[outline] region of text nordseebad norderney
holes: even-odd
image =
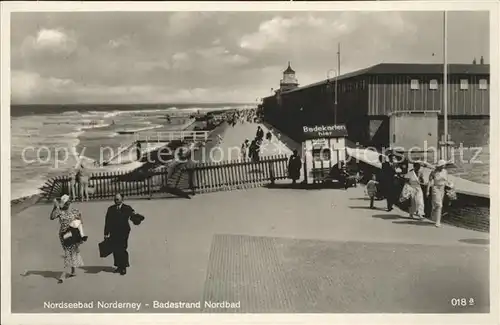
[[[86,302],[44,302],[44,308],[47,309],[123,309],[130,309],[138,311],[142,309],[198,309],[202,308],[209,309],[239,309],[241,305],[240,301],[232,302],[234,301],[219,301],[215,302],[211,301],[198,301],[194,302],[174,301],[153,301],[149,303],[135,302],[105,301],[90,301]]]

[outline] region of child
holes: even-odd
[[[84,232],[81,216],[75,219],[69,223],[69,231],[64,234],[63,238],[69,245],[87,241],[88,237]],[[59,206],[63,206],[70,201],[70,196],[66,194],[61,197],[60,202],[55,201]]]
[[[340,161],[340,179],[344,186],[345,190],[347,190],[349,186],[349,173],[348,173],[346,164],[342,161],[341,163]]]
[[[367,183],[366,188],[367,193],[370,198],[370,209],[374,209],[374,200],[377,193],[377,186],[378,182],[376,180],[376,176],[377,175],[373,174],[371,180]]]

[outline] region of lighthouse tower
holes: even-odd
[[[290,63],[289,61],[288,63],[288,67],[283,73],[283,78],[280,82],[280,92],[282,92],[297,88],[299,85],[297,79],[295,75],[295,71],[291,68]]]

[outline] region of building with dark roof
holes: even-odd
[[[301,125],[311,125],[321,123],[342,123],[347,125],[351,140],[369,144],[378,131],[376,126],[384,123],[391,114],[402,112],[436,112],[439,116],[443,117],[443,90],[444,68],[442,64],[404,64],[382,63],[363,69],[301,87],[279,90],[274,95],[263,99],[262,109],[265,119],[293,138],[297,133]],[[448,117],[453,118],[478,118],[489,117],[490,111],[489,71],[491,66],[484,64],[448,64]]]

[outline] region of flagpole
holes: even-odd
[[[448,12],[444,11],[444,17],[443,15],[444,20],[443,29],[443,49],[444,61],[443,92],[444,100],[443,104],[444,124],[444,147],[445,145],[444,155],[443,159],[448,160],[448,74],[447,51],[447,13]]]

